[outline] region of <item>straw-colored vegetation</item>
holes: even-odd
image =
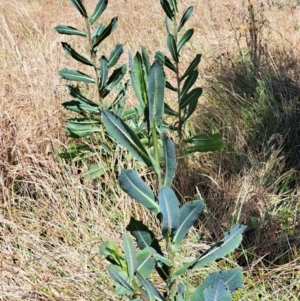
[[[189,25],[196,29],[193,39],[184,52],[188,63],[195,53],[202,52],[203,58],[200,65],[201,81],[205,93],[190,128],[195,131],[218,130],[223,134],[227,147],[221,152],[194,156],[190,162],[189,179],[177,177],[178,187],[186,187],[180,193],[187,198],[199,191],[207,204],[206,214],[188,237],[182,252],[182,261],[222,237],[222,233],[237,221],[249,225],[241,248],[230,258],[220,261],[192,276],[192,283],[196,283],[210,271],[232,265],[235,260],[243,267],[245,286],[235,294],[235,300],[300,300],[300,198],[299,181],[300,159],[300,5],[298,0],[272,1],[254,1],[249,5],[248,1],[186,0],[181,5],[185,7],[194,5],[195,11]],[[106,263],[99,253],[99,244],[113,237],[118,242],[129,220],[131,210],[142,220],[150,217],[121,191],[113,175],[109,174],[98,181],[84,181],[81,176],[86,162],[71,162],[60,157],[59,152],[66,149],[71,141],[64,132],[65,120],[69,116],[60,104],[68,99],[64,84],[56,72],[65,66],[76,67],[73,61],[64,55],[60,42],[65,39],[54,31],[56,24],[78,25],[82,21],[68,0],[3,0],[0,10],[0,190],[0,300],[116,300],[112,290],[112,283],[106,273]],[[125,42],[126,51],[136,52],[142,44],[146,46],[150,54],[165,49],[163,14],[158,1],[111,0],[103,20],[119,15],[119,26],[107,43]],[[85,47],[79,44],[80,39],[70,39],[78,49]],[[95,1],[85,0],[87,6],[94,7]],[[127,101],[136,102],[131,92]],[[118,160],[122,154],[116,152],[114,160]]]

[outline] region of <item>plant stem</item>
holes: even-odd
[[[100,82],[99,77],[98,70],[96,66],[97,66],[97,59],[96,52],[93,48],[93,43],[92,38],[91,29],[90,25],[88,21],[88,18],[85,18],[86,27],[87,31],[89,44],[90,48],[90,55],[93,65],[94,70],[95,72],[96,80],[96,84],[99,97],[99,101],[101,102],[102,98],[100,94],[99,88],[99,84]]]

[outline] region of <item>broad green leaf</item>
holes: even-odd
[[[164,107],[164,101],[165,83],[166,81],[162,65],[156,59],[154,63],[151,67],[148,77],[148,92],[149,114],[149,119],[150,129],[152,129],[154,123],[159,129],[163,119]]]
[[[186,143],[190,143],[193,145],[185,148],[185,153],[187,154],[196,152],[200,152],[217,151],[223,149],[225,145],[223,141],[222,140],[222,135],[217,133],[215,134],[199,134],[190,138],[186,139],[185,140]]]
[[[145,279],[149,278],[152,272],[156,265],[156,261],[154,257],[153,250],[152,248],[145,248],[137,253],[137,258],[138,266],[137,270]]]
[[[95,80],[86,74],[76,70],[65,68],[63,68],[58,72],[61,77],[67,80],[74,81],[90,83],[95,83]]]
[[[156,215],[160,212],[159,206],[155,199],[154,193],[144,181],[143,181],[135,170],[125,170],[123,168],[119,177],[119,183],[121,187],[129,196],[133,198],[138,202],[151,211]]]
[[[124,246],[125,259],[127,263],[128,271],[128,275],[130,280],[132,280],[137,270],[138,266],[136,250],[135,249],[132,241],[129,235],[125,233],[123,235],[123,248]]]
[[[98,126],[102,123],[101,122],[97,120],[92,120],[88,118],[76,118],[72,119],[68,119],[67,122],[67,131],[70,136],[78,138],[79,137],[84,137],[89,136],[96,132],[100,132],[100,127]]]
[[[216,260],[224,257],[236,249],[240,244],[242,240],[242,234],[245,230],[246,228],[247,227],[239,224],[235,224],[231,229],[231,230],[226,233],[223,239],[197,258],[196,262],[193,266],[193,268],[198,268],[208,264],[215,261]]]
[[[237,289],[243,287],[242,274],[242,270],[239,266],[238,268],[232,270],[224,271],[220,271],[209,274],[204,280],[199,287],[197,287],[190,297],[189,301],[205,301],[207,300],[205,296],[205,290],[217,284],[221,281],[222,281],[224,285],[228,288],[228,292],[232,292]],[[220,299],[215,299],[218,300]]]
[[[176,72],[176,67],[174,65],[167,56],[165,56],[163,52],[159,51],[155,53],[155,57],[161,64],[166,66],[168,68],[174,72]]]
[[[150,70],[150,64],[149,57],[146,51],[145,47],[142,46],[141,48],[142,52],[142,58],[145,68],[146,73],[145,71],[145,73],[148,74]]]
[[[220,280],[220,281],[211,286],[206,288],[204,291],[204,300],[207,301],[232,301],[232,296],[230,292],[228,291],[227,287],[224,283],[224,282]],[[198,298],[197,301],[199,300]]]
[[[127,149],[135,158],[141,162],[145,163],[147,166],[151,166],[151,161],[147,152],[142,144],[140,140],[136,135],[122,119],[117,116],[113,113],[108,111],[102,111],[102,121],[110,135],[112,137],[119,143]]]
[[[82,176],[86,179],[95,179],[100,177],[106,173],[108,169],[107,165],[105,162],[101,162],[101,164],[99,163],[93,164],[84,172],[83,172]]]
[[[90,25],[93,25],[96,20],[97,22],[97,20],[105,10],[107,6],[108,0],[100,0],[97,4],[93,13],[89,18],[88,21]]]
[[[189,75],[191,71],[195,70],[199,64],[201,59],[201,54],[197,54],[193,61],[192,61],[187,69],[183,75],[181,76],[180,81],[182,81],[185,77]]]
[[[59,25],[55,27],[55,29],[59,34],[72,35],[76,35],[80,36],[87,37],[86,33],[73,27],[66,25]]]
[[[190,91],[188,94],[184,95],[183,96],[180,100],[180,108],[181,110],[185,108],[193,102],[199,99],[199,98],[202,94],[202,88],[197,87]]]
[[[199,216],[203,211],[205,207],[203,200],[194,200],[196,201],[189,202],[184,204],[179,213],[179,226],[177,230],[173,239],[173,249],[176,251],[187,233],[192,226],[199,217]]]
[[[179,61],[176,43],[173,35],[171,34],[169,34],[167,40],[167,45],[171,55],[173,59],[177,64]]]
[[[93,49],[94,49],[106,38],[116,29],[118,22],[118,17],[114,17],[111,21],[109,25],[102,30],[101,33],[96,35],[93,39]]]
[[[110,68],[114,66],[118,61],[123,52],[123,44],[117,44],[113,50],[112,51],[108,60],[108,67]]]
[[[178,117],[178,113],[173,110],[166,102],[164,105],[164,113],[168,115]]]
[[[115,241],[111,240],[108,240],[110,241],[101,244],[100,247],[100,252],[108,261],[114,265],[118,266],[122,269],[121,270],[125,271],[127,270],[127,266],[126,262],[123,257],[123,255],[119,247]]]
[[[127,66],[125,65],[127,64],[123,64],[123,65],[114,70],[110,77],[109,77],[105,87],[104,88],[101,92],[101,96],[104,98],[108,95],[113,88],[118,85],[118,84],[123,78],[126,73]]]
[[[178,26],[177,31],[178,32],[182,29],[185,24],[191,16],[193,12],[193,6],[188,7],[187,9],[184,13],[182,17]]]
[[[80,13],[83,16],[81,17],[87,18],[87,13],[85,8],[81,0],[70,0],[70,1]]]
[[[102,56],[99,61],[99,67],[100,65],[99,72],[99,85],[98,89],[101,93],[106,86],[106,84],[108,76],[108,61],[105,56]]]
[[[178,43],[177,48],[177,52],[179,53],[184,45],[190,40],[193,35],[194,31],[193,29],[190,29],[186,31],[183,35]]]
[[[177,165],[176,160],[175,149],[174,144],[171,139],[169,139],[165,132],[162,136],[164,150],[165,170],[164,186],[167,187],[171,187],[172,182],[174,177],[175,177],[176,165]]]
[[[174,233],[177,231],[179,224],[179,202],[174,192],[174,191],[169,188],[165,187],[162,187],[159,193],[158,198],[159,202],[159,206],[163,216],[162,225],[162,233],[164,237],[167,233],[171,236],[172,239],[174,237]]]
[[[168,0],[160,0],[160,3],[165,13],[170,20],[173,20],[174,16],[174,10],[171,8],[169,3]]]
[[[142,287],[145,291],[149,300],[150,301],[155,301],[154,287],[149,280],[145,279],[138,271],[136,274],[137,278],[140,283]]]
[[[197,70],[192,70],[186,79],[183,85],[180,96],[181,99],[185,97],[185,96],[196,81],[198,77],[198,73],[199,74]]]
[[[158,241],[155,237],[154,233],[145,225],[140,221],[137,220],[132,217],[126,229],[128,231],[135,237],[138,247],[142,250],[150,247],[158,253],[156,254],[162,254],[162,252]]]
[[[66,53],[76,60],[86,65],[93,66],[93,63],[88,60],[88,59],[81,55],[71,47],[68,43],[62,42],[62,46]]]
[[[130,280],[128,276],[124,271],[117,266],[113,265],[112,265],[108,267],[108,272],[110,276],[110,277],[114,279],[116,283],[123,287],[127,290],[131,292],[134,292],[134,288],[130,285]]]
[[[148,103],[147,94],[147,82],[145,81],[144,72],[146,72],[143,62],[141,54],[137,52],[133,61],[130,53],[129,55],[130,75],[133,88],[136,96],[139,102],[140,106],[144,109],[146,104]]]
[[[62,105],[66,108],[65,109],[85,115],[85,113],[94,114],[101,114],[101,112],[98,106],[99,105],[97,105],[93,103],[87,102],[80,100],[72,100],[68,102],[64,102]]]

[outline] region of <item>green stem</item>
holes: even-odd
[[[98,88],[99,86],[100,81],[99,76],[97,65],[97,59],[96,52],[93,48],[93,43],[92,38],[91,29],[90,25],[88,21],[88,18],[85,18],[86,27],[87,31],[89,44],[90,48],[90,54],[91,60],[93,64],[93,67],[95,72],[96,80],[96,84],[99,97],[99,101],[101,102],[102,98],[100,94],[100,92]]]

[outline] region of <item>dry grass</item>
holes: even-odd
[[[63,129],[66,115],[61,105],[67,98],[64,86],[57,73],[63,67],[76,65],[61,51],[60,42],[67,39],[57,34],[53,29],[57,24],[82,25],[78,14],[67,0],[3,0],[0,19],[1,48],[0,53],[0,288],[0,300],[116,300],[111,290],[111,283],[106,274],[106,262],[98,255],[99,243],[110,238],[118,240],[129,219],[131,208],[145,219],[149,217],[132,203],[119,189],[114,178],[109,176],[97,185],[81,181],[79,165],[59,159],[57,152],[69,143]],[[200,225],[209,240],[219,238],[221,229],[236,221],[249,222],[250,217],[260,222],[258,231],[256,226],[246,234],[242,255],[237,259],[245,268],[245,288],[237,293],[236,300],[300,300],[299,209],[299,166],[291,164],[299,159],[299,137],[287,141],[297,149],[292,153],[285,150],[281,141],[266,143],[279,127],[277,120],[272,132],[255,127],[252,108],[260,109],[263,103],[252,103],[250,97],[239,92],[237,63],[240,52],[246,49],[246,36],[244,27],[247,21],[246,3],[241,0],[229,1],[204,1],[191,0],[182,2],[181,7],[195,5],[195,13],[189,24],[196,29],[194,38],[185,51],[186,65],[198,51],[204,55],[200,68],[202,85],[207,88],[195,127],[201,130],[208,127],[221,129],[228,143],[228,149],[222,153],[199,156],[192,164],[191,191],[197,186],[206,198],[209,212]],[[271,70],[272,76],[295,83],[299,82],[300,8],[297,1],[264,1],[266,23],[261,36],[265,49],[264,58]],[[126,50],[136,51],[144,44],[151,54],[165,48],[163,17],[158,1],[118,0],[111,4],[104,17],[106,22],[115,15],[119,16],[119,28],[105,45],[103,51],[119,41],[126,42]],[[274,92],[283,97],[288,86],[277,80]],[[289,105],[283,107],[284,122],[288,125],[288,113]],[[288,126],[278,137],[289,137]],[[260,125],[269,124],[272,119],[265,116]],[[85,49],[76,39],[67,38],[80,48]],[[299,94],[298,99],[292,113],[299,110]],[[95,1],[85,1],[91,9]],[[260,135],[255,136],[253,132],[260,130]],[[131,94],[128,101],[135,101]],[[258,91],[264,92],[265,85]]]

